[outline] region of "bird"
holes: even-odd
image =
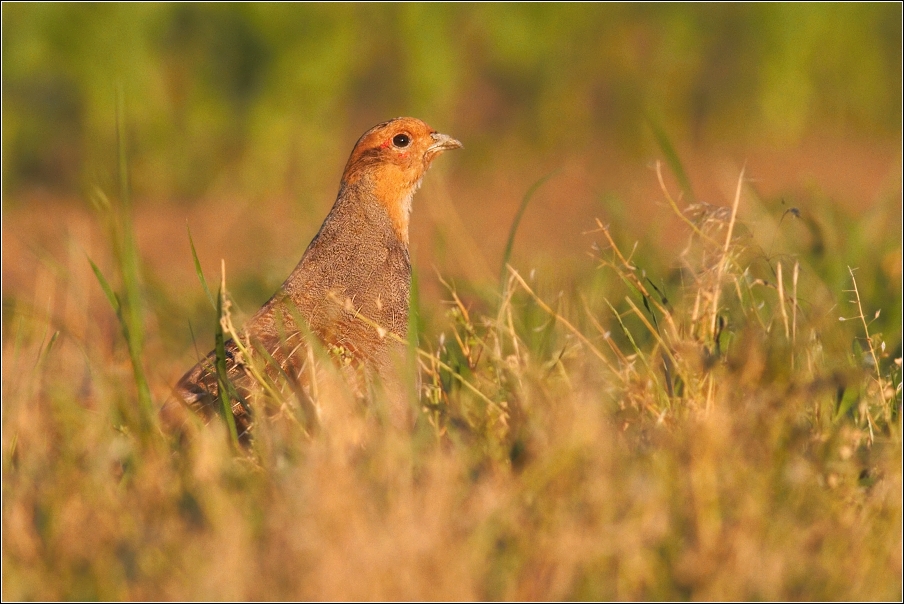
[[[248,355],[259,357],[257,366],[263,366],[269,378],[286,380],[299,399],[308,399],[304,386],[312,339],[340,365],[364,371],[367,376],[387,374],[393,354],[407,335],[412,268],[409,253],[409,224],[413,197],[432,162],[445,151],[461,148],[462,143],[413,117],[399,117],[379,124],[366,131],[355,144],[343,172],[335,203],[293,271],[270,299],[243,325],[241,343],[228,339],[224,344],[226,372],[234,397],[231,407],[239,440],[249,441],[255,416],[247,402],[260,388],[260,372],[255,376]],[[165,423],[179,422],[186,407],[208,421],[222,408],[215,349],[182,376],[162,410]]]

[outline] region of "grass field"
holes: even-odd
[[[2,3],[2,201],[2,596],[4,600],[895,600],[902,597],[902,7],[897,3],[600,4],[338,3],[8,3]],[[328,355],[321,355],[312,379],[315,410],[274,393],[255,402],[256,424],[250,448],[237,447],[224,420],[188,423],[183,441],[162,432],[158,412],[179,377],[215,344],[218,284],[235,330],[283,283],[329,211],[354,140],[375,123],[410,114],[465,144],[435,162],[414,201],[410,246],[415,282],[402,385],[417,421],[407,430],[390,422],[386,394],[376,387],[365,402],[355,399]]]
[[[232,447],[224,421],[193,427],[190,440],[177,444],[159,430],[156,411],[179,374],[211,347],[216,315],[203,292],[176,212],[130,208],[127,193],[94,191],[92,212],[63,205],[50,226],[34,212],[6,213],[4,228],[3,396],[3,599],[755,599],[896,600],[902,598],[901,299],[900,181],[878,195],[868,209],[852,215],[812,194],[793,200],[760,197],[752,180],[740,173],[718,206],[680,197],[675,179],[650,171],[643,186],[657,195],[653,204],[630,198],[604,204],[570,236],[584,252],[565,261],[522,243],[500,275],[452,224],[442,246],[420,247],[415,347],[409,348],[409,399],[419,418],[410,433],[383,422],[381,395],[361,406],[325,361],[317,374],[319,421],[314,427],[293,399],[265,401],[250,450]],[[215,254],[228,256],[225,275],[238,326],[282,279],[269,245],[298,237],[283,205],[270,204],[260,222],[243,221],[239,210],[202,205],[191,224],[200,265],[214,290],[220,278]],[[420,195],[415,211],[450,225],[449,183],[441,169]],[[215,243],[230,223],[242,225],[243,245],[223,251]],[[558,187],[536,192],[573,211]],[[511,223],[495,221],[495,245],[501,247]],[[644,207],[646,230],[623,208]],[[111,290],[112,307],[88,258]]]

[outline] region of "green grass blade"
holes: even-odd
[[[657,392],[663,397],[665,401],[669,401],[667,393],[661,384],[655,370],[650,364],[644,352],[638,345],[630,331],[623,321],[621,316],[608,299],[603,299],[613,314],[615,318],[632,347],[635,353],[650,375],[655,385]]]
[[[666,162],[678,181],[680,187],[683,192],[689,201],[694,200],[695,198],[690,181],[686,173],[675,149],[666,133],[652,117],[647,116],[647,122],[660,149]]]
[[[118,298],[109,283],[95,263],[89,257],[87,258],[96,277],[105,295],[114,311],[115,311],[119,317],[121,305]]]
[[[186,222],[186,226],[196,273],[200,281],[205,293],[213,308],[217,310],[217,304],[209,288],[203,273],[190,230],[190,228]]]
[[[141,360],[141,353],[128,322],[124,316],[123,307],[118,296],[95,263],[88,257],[91,267],[105,295],[116,314],[123,336],[126,341],[138,393],[140,410],[139,415],[139,423],[143,433],[147,435],[154,422],[154,411],[149,386]]]
[[[38,357],[35,366],[36,369],[41,367],[50,353],[53,346],[57,340],[60,334],[59,330],[54,331],[50,338],[49,342],[46,341],[46,331],[40,347]],[[46,329],[49,330],[49,324]]]
[[[142,363],[144,331],[143,298],[139,266],[138,248],[131,219],[130,192],[126,146],[124,99],[121,87],[116,88],[116,119],[118,174],[120,193],[118,203],[112,205],[99,188],[93,198],[95,207],[106,215],[114,261],[123,289],[117,293],[93,261],[88,258],[91,267],[108,301],[115,312],[126,342],[138,395],[138,407],[137,432],[145,439],[151,435],[156,415],[147,378]]]
[[[503,289],[507,278],[507,272],[506,268],[509,262],[516,234],[524,213],[527,207],[537,190],[546,182],[562,170],[558,169],[545,175],[535,182],[527,191],[522,199],[521,203],[511,225],[503,254],[500,272],[500,288]]]
[[[120,191],[120,198],[116,208],[114,235],[114,248],[117,252],[117,258],[122,279],[123,290],[121,299],[124,317],[128,323],[131,336],[131,344],[140,355],[143,348],[144,336],[143,303],[137,243],[135,237],[131,214],[131,203],[126,134],[125,102],[121,84],[116,90],[116,120],[117,132],[118,176]]]

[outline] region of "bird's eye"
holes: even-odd
[[[410,143],[410,137],[406,134],[398,134],[393,137],[392,141],[395,146],[401,148],[407,147]]]

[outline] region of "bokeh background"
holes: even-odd
[[[3,600],[788,600],[901,601],[902,4],[162,4],[2,3],[2,28],[2,554]],[[320,389],[325,429],[312,435],[294,402],[267,400],[281,415],[256,424],[252,453],[229,450],[223,424],[215,420],[178,444],[155,429],[156,411],[180,375],[213,346],[216,315],[198,279],[187,226],[204,276],[215,290],[223,261],[236,327],[269,297],[295,265],[332,205],[348,155],[362,131],[400,114],[416,116],[465,144],[435,162],[414,202],[411,236],[422,390],[410,374],[411,403],[423,406],[412,436],[379,425],[380,397],[363,406],[340,388]],[[499,282],[506,256],[524,281]],[[88,259],[119,299],[117,317]],[[324,362],[317,379],[328,386],[331,363]],[[691,239],[689,221],[710,236]]]
[[[664,202],[653,166],[663,159],[667,184],[681,201],[728,205],[742,167],[760,215],[776,221],[790,208],[799,208],[812,247],[836,265],[834,285],[842,288],[855,252],[875,237],[880,266],[868,267],[867,291],[900,301],[901,243],[884,235],[899,228],[901,198],[901,8],[898,4],[614,5],[363,5],[75,4],[3,4],[3,278],[5,306],[35,299],[36,274],[54,262],[70,271],[87,271],[84,253],[107,269],[108,246],[91,199],[119,196],[117,98],[122,99],[126,162],[150,319],[173,354],[187,349],[186,317],[205,335],[204,296],[196,277],[185,226],[190,226],[204,271],[214,281],[224,258],[230,286],[242,310],[252,312],[276,288],[298,259],[332,204],[349,150],[363,130],[392,116],[413,115],[462,140],[466,148],[437,161],[414,205],[412,252],[427,310],[444,295],[436,273],[480,287],[497,281],[510,225],[527,190],[542,177],[551,174],[531,200],[515,238],[511,261],[522,270],[540,269],[545,279],[566,281],[596,268],[589,256],[597,217],[627,243],[643,239],[652,256],[673,257],[683,233]]]

